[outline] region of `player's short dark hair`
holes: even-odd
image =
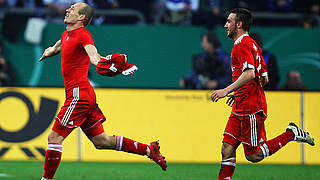
[[[249,35],[259,46],[261,49],[263,46],[263,40],[260,34],[256,32],[251,32],[253,33],[249,33]]]
[[[205,36],[206,36],[209,43],[210,44],[215,48],[221,48],[221,44],[218,38],[215,33],[211,32],[208,32],[204,34],[200,37],[203,38]]]
[[[94,10],[91,6],[90,7],[87,3],[86,6],[85,6],[81,9],[79,11],[79,15],[85,15],[84,23],[83,21],[84,26],[88,26],[86,25],[90,24],[91,21],[93,17],[94,11]]]
[[[252,26],[253,21],[253,17],[251,13],[248,9],[242,8],[237,8],[230,11],[230,13],[232,13],[236,14],[235,22],[236,24],[241,21],[242,23],[242,29],[246,31],[249,31],[250,29],[251,24]]]

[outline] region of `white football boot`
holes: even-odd
[[[315,139],[311,137],[308,132],[306,132],[300,128],[294,123],[290,123],[287,128],[286,131],[287,131],[291,130],[294,134],[295,135],[294,140],[294,141],[307,143],[311,145],[312,146],[314,146],[315,145],[314,140]]]

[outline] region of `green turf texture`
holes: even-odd
[[[62,162],[55,176],[55,180],[210,180],[217,179],[217,175],[219,171],[220,165],[218,164],[203,164],[181,163],[169,163],[168,168],[166,172],[162,171],[155,163],[119,163],[109,162],[105,163],[101,162]],[[320,180],[320,165],[272,165],[250,164],[237,164],[236,170],[232,180]],[[0,180],[40,180],[43,172],[43,162],[39,161],[0,161]]]

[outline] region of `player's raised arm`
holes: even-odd
[[[39,60],[40,61],[41,61],[46,58],[49,57],[57,55],[59,52],[60,54],[61,46],[61,40],[58,40],[55,44],[54,46],[50,47],[49,47],[46,49],[45,50],[42,56]]]
[[[97,65],[101,58],[100,54],[98,53],[96,47],[93,45],[89,44],[84,47],[90,59],[90,62],[96,66],[97,66]]]
[[[240,75],[238,79],[227,87],[226,88],[217,90],[212,93],[211,98],[213,102],[217,102],[219,99],[223,98],[229,94],[230,93],[240,88],[255,78],[255,73],[254,69],[247,69]]]

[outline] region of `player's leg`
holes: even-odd
[[[219,174],[219,180],[227,180],[225,179],[231,180],[232,177],[235,169],[236,163],[236,150],[240,143],[240,140],[239,140],[241,132],[240,124],[240,120],[235,116],[231,114],[225,129],[222,147],[221,151],[222,157],[221,166]]]
[[[142,155],[146,155],[151,159],[155,161],[163,170],[166,170],[166,163],[165,159],[161,154],[159,150],[160,148],[158,144],[158,142],[152,142],[148,145],[122,136],[109,136],[105,133],[104,132],[101,122],[99,122],[95,124],[95,125],[88,129],[84,129],[83,131],[92,142],[97,149],[109,149],[127,152]]]
[[[291,141],[306,142],[311,145],[314,145],[314,141],[309,134],[298,127],[293,123],[290,123],[288,127],[285,132],[278,136],[270,140],[266,141],[265,137],[261,137],[261,136],[265,136],[264,122],[263,118],[260,113],[252,116],[253,120],[261,121],[261,123],[256,123],[262,127],[263,128],[256,133],[260,133],[260,137],[264,139],[263,142],[259,143],[259,145],[254,148],[250,150],[252,147],[246,147],[245,146],[245,151],[250,152],[246,153],[246,157],[249,161],[254,162],[258,162],[271,155],[275,153],[283,147],[289,142]],[[249,151],[254,152],[256,153],[249,153],[251,152]],[[248,148],[249,150],[246,150]]]
[[[110,149],[127,152],[142,155],[147,155],[151,159],[157,163],[163,170],[166,170],[166,163],[165,159],[161,154],[159,150],[160,148],[158,142],[151,142],[150,144],[146,144],[121,136],[108,136],[104,131],[102,124],[103,121],[105,121],[105,117],[102,113],[97,104],[95,108],[90,110],[88,118],[84,123],[80,126],[85,134],[90,139],[97,149]]]
[[[71,133],[73,129],[68,128],[60,124],[60,122],[56,121],[53,127],[53,128],[48,137],[48,148],[46,152],[45,158],[44,169],[44,174],[42,178],[42,180],[48,180],[53,179],[55,173],[59,165],[61,160],[62,150],[62,143],[65,138]]]
[[[232,177],[235,169],[236,163],[236,150],[238,146],[234,147],[235,146],[228,143],[224,142],[223,141],[221,152],[222,156],[221,167],[219,173],[219,180],[227,180],[225,179],[231,180]]]

